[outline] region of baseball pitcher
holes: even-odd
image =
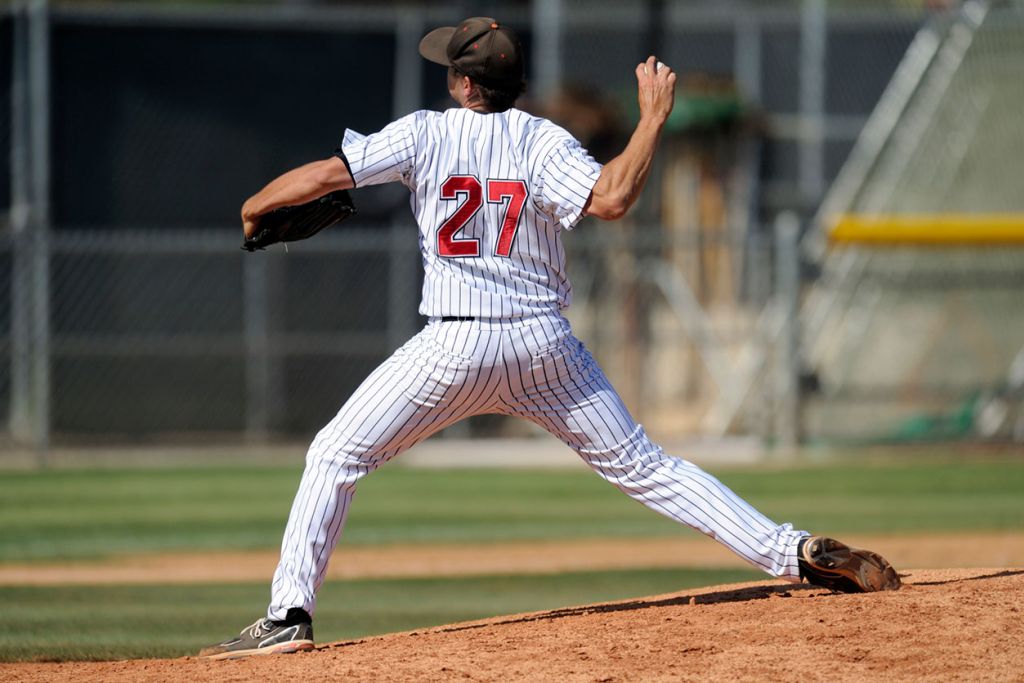
[[[284,173],[243,204],[242,219],[246,238],[259,234],[261,218],[278,209],[308,203],[333,192],[383,183],[402,183],[409,191],[425,273],[420,310],[429,323],[369,376],[313,440],[285,532],[267,614],[234,637],[200,652],[205,657],[228,658],[313,649],[312,619],[318,593],[359,480],[405,450],[461,419],[484,413],[511,415],[535,422],[574,450],[598,475],[650,509],[706,534],[772,576],[849,592],[898,589],[901,580],[880,555],[772,522],[699,467],[663,452],[636,423],[603,372],[561,314],[572,299],[562,240],[586,215],[612,221],[625,215],[644,187],[663,126],[673,106],[676,73],[652,56],[636,67],[640,120],[624,152],[602,167],[571,134],[547,120],[530,115],[512,106],[525,89],[522,50],[514,31],[490,18],[477,17],[429,32],[419,44],[422,57],[447,67],[447,87],[457,106],[444,112],[416,111],[367,136],[348,129],[333,156]]]

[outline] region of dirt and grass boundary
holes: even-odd
[[[328,580],[473,576],[504,574],[552,574],[571,572],[663,568],[746,568],[746,564],[722,546],[702,537],[690,536],[680,538],[603,539],[477,544],[411,544],[339,547],[328,573]],[[241,582],[270,580],[278,558],[277,551],[270,550],[248,551],[199,552],[133,554],[100,560],[53,563],[0,564],[0,586],[88,585]],[[1005,531],[997,532],[921,533],[889,535],[845,535],[842,540],[883,553],[896,567],[949,568],[1024,566],[1024,532]]]

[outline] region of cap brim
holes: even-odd
[[[447,47],[452,37],[456,30],[456,27],[442,27],[433,30],[424,37],[419,44],[419,52],[426,60],[445,66],[450,66],[450,62],[447,55]]]

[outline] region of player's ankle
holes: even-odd
[[[273,620],[274,626],[289,626],[301,624],[311,624],[312,620],[310,615],[303,608],[289,608],[283,620]]]

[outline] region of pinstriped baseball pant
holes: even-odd
[[[317,592],[339,538],[358,481],[384,463],[434,433],[470,415],[493,413],[520,416],[541,426],[576,451],[597,474],[645,506],[716,539],[755,566],[774,576],[799,581],[795,546],[806,533],[770,521],[717,480],[691,463],[665,454],[635,422],[606,377],[560,314],[511,320],[431,322],[371,374],[315,438],[308,451],[306,465],[284,534],[280,561],[273,580],[269,619],[283,619],[289,607],[301,607],[313,615]]]

